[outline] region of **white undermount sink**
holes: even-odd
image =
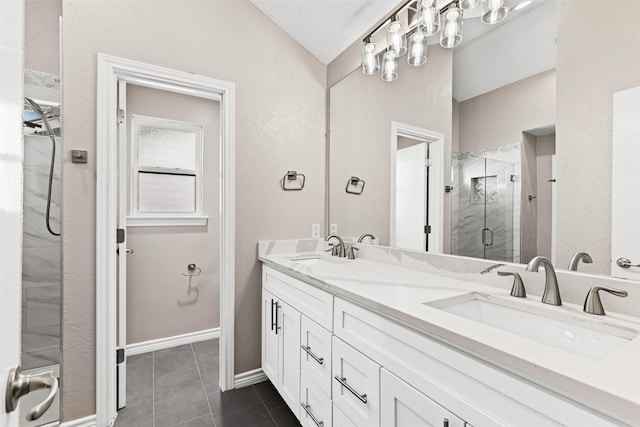
[[[423,303],[455,315],[543,344],[594,360],[601,360],[639,335],[640,331],[606,322],[606,318],[573,312],[554,307],[546,308],[541,304],[534,304],[530,302],[478,293],[471,293],[463,295],[427,303]]]

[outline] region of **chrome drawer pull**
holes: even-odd
[[[322,365],[324,361],[324,359],[325,358],[316,356],[311,350],[311,347],[307,346],[301,345],[301,348],[319,364]]]
[[[304,403],[301,403],[301,405],[307,414],[318,427],[322,427],[324,426],[324,422],[322,421],[318,421],[311,411],[311,407],[308,405]]]
[[[366,404],[367,402],[367,395],[365,394],[360,394],[347,383],[345,377],[340,377],[336,375],[334,378],[343,386],[354,395],[363,403]]]

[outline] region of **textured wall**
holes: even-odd
[[[556,85],[555,70],[550,70],[519,81],[463,102],[459,103],[459,152],[468,152],[521,142],[523,131],[554,124],[556,116],[555,106],[556,102]]]
[[[624,0],[590,1],[558,0],[557,125],[556,131],[557,155],[557,259],[558,265],[567,265],[572,255],[578,251],[586,251],[592,256],[594,263],[581,266],[581,271],[608,274],[610,270],[611,246],[611,191],[612,101],[614,92],[640,85],[640,8],[640,2]],[[605,23],[615,23],[605,31],[592,31]]]
[[[552,247],[552,190],[554,185],[547,180],[554,178],[552,167],[552,156],[555,155],[555,134],[536,137],[536,158],[537,176],[536,197],[535,201],[537,212],[537,254],[545,256],[551,259]]]
[[[135,343],[218,327],[219,323],[219,189],[220,111],[219,102],[132,85],[127,85],[127,110],[130,142],[131,113],[203,125],[203,167],[204,215],[209,216],[207,226],[191,227],[128,227],[128,238],[127,247],[134,250],[127,263],[127,343]],[[182,275],[187,272],[187,264],[194,262],[202,269],[199,276],[193,277],[190,285],[188,277]]]
[[[89,164],[72,164],[66,152],[63,167],[63,227],[69,232],[63,242],[63,371],[62,418],[68,420],[95,413],[95,184],[96,54],[100,52],[221,79],[236,82],[236,349],[235,353],[236,373],[260,367],[260,308],[261,270],[256,258],[256,240],[297,238],[309,235],[311,223],[323,223],[324,181],[324,151],[326,67],[286,35],[247,1],[142,1],[128,2],[65,0],[62,5],[65,22],[63,33],[63,74],[65,147],[89,150]],[[307,175],[305,191],[292,193],[279,190],[279,179],[291,168]]]
[[[25,69],[36,70],[58,75],[60,75],[60,41],[59,18],[62,14],[62,0],[25,0],[25,26],[24,53]]]
[[[330,188],[329,217],[331,223],[337,223],[339,235],[356,236],[368,231],[375,234],[383,245],[389,244],[390,212],[390,172],[391,122],[395,121],[444,134],[444,180],[447,185],[450,180],[450,166],[452,125],[451,78],[452,52],[437,46],[429,46],[429,63],[422,67],[411,67],[401,57],[399,77],[395,82],[383,82],[379,75],[367,76],[358,68],[330,89]],[[366,186],[363,194],[359,196],[345,193],[345,186],[349,176],[357,176],[365,180]],[[449,251],[449,210],[445,204],[445,252]],[[445,195],[445,203],[450,202]]]

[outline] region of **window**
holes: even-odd
[[[162,226],[185,225],[206,225],[207,218],[203,216],[202,160],[203,144],[203,126],[196,124],[149,117],[133,114],[131,122],[131,184],[130,215],[127,220],[128,225]]]

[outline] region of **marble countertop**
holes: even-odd
[[[261,253],[258,258],[266,265],[351,302],[367,308],[410,327],[426,335],[443,341],[499,367],[603,412],[627,420],[640,422],[640,336],[632,331],[640,331],[640,319],[625,315],[607,312],[607,316],[600,317],[583,313],[581,306],[565,303],[559,307],[542,304],[539,297],[515,298],[509,296],[509,290],[417,270],[390,265],[365,259],[348,260],[311,252],[303,253],[293,251],[289,253],[271,254]],[[559,315],[568,316],[574,321],[596,329],[612,326],[631,330],[636,337],[599,361],[580,356],[469,320],[436,308],[437,301],[474,292],[491,295],[512,305],[517,304]],[[315,256],[322,256],[328,261],[314,266],[307,266],[293,260]]]

